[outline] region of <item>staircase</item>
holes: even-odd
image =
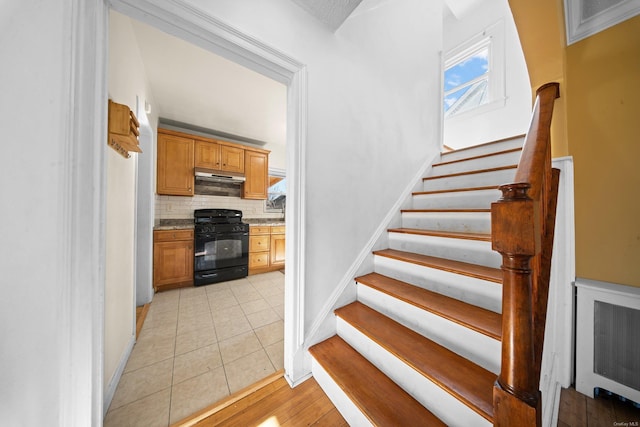
[[[357,301],[336,310],[337,335],[311,348],[314,376],[351,425],[405,426],[419,425],[493,425],[493,385],[500,370],[502,273],[500,269],[501,255],[491,250],[491,204],[500,197],[499,184],[513,181],[524,139],[518,137],[444,154],[423,179],[423,190],[412,195],[412,209],[402,211],[402,228],[388,230],[389,249],[374,252],[374,272],[357,278]]]
[[[423,179],[423,190],[412,195],[412,209],[402,210],[402,227],[388,230],[388,248],[374,252],[373,272],[356,278],[357,301],[335,310],[337,335],[310,347],[312,374],[351,426],[438,426],[540,425],[540,395],[538,391],[559,172],[551,169],[549,133],[553,103],[559,92],[557,84],[552,83],[539,88],[531,126],[527,135],[442,154]]]

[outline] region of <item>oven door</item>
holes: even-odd
[[[249,232],[226,232],[224,233],[211,233],[197,234],[195,237],[194,271],[204,271],[246,265],[248,264],[248,246]]]

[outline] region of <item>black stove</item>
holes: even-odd
[[[195,237],[194,266],[194,285],[199,286],[242,278],[248,276],[248,253],[249,225],[242,222],[242,211],[226,209],[200,209],[194,211]]]

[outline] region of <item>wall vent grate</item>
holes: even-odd
[[[640,310],[616,305],[600,301],[595,301],[594,306],[594,372],[613,381],[623,384],[636,390],[640,391]]]

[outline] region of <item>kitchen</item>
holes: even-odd
[[[113,50],[138,47],[135,60],[144,67],[140,94],[136,89],[136,102],[127,103],[139,116],[141,154],[137,154],[137,211],[135,231],[135,305],[141,305],[154,297],[141,333],[134,347],[131,340],[122,347],[108,345],[115,335],[112,318],[127,308],[108,296],[118,284],[107,283],[105,379],[105,424],[117,425],[121,419],[158,419],[158,425],[167,425],[282,368],[284,301],[284,203],[272,207],[265,188],[271,183],[283,186],[285,173],[286,87],[223,59],[204,57],[210,53],[111,11],[111,57],[109,95],[117,95],[118,68],[113,63],[127,66],[131,75],[132,60]],[[248,186],[239,171],[231,180],[209,175],[195,178],[194,165],[190,169],[191,195],[162,190],[161,181],[175,172],[175,166],[163,167],[162,133],[192,140],[193,147],[212,148],[215,144],[244,150],[243,160],[251,153],[268,154],[268,159],[260,172],[262,193],[242,197]],[[249,276],[192,287],[195,253],[194,226],[195,212],[203,209],[217,209],[242,212],[239,223],[250,224],[251,230],[245,249]],[[111,217],[126,215],[126,210],[108,215],[107,225]],[[107,262],[108,271],[117,270],[116,262]],[[145,211],[154,220],[145,228]],[[206,162],[209,158],[195,154],[190,158]],[[279,189],[271,198],[281,200],[283,191]],[[166,259],[183,261],[166,267]],[[114,258],[123,256],[113,249]],[[164,158],[176,159],[174,152]],[[204,167],[205,172],[218,168]]]

